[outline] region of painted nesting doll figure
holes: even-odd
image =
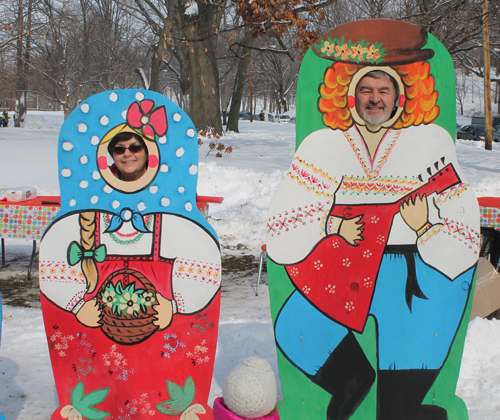
[[[282,419],[444,420],[468,418],[464,403],[455,394],[469,308],[467,304],[473,284],[480,240],[477,201],[457,163],[453,139],[455,124],[455,91],[453,65],[444,47],[421,28],[403,21],[367,20],[343,25],[322,36],[307,52],[300,70],[297,100],[297,150],[292,163],[270,206],[267,243],[270,290],[284,399],[278,407]]]
[[[211,418],[211,410],[207,405],[216,347],[220,300],[220,251],[216,234],[198,210],[196,203],[198,160],[197,135],[192,122],[184,111],[165,97],[154,92],[137,90],[116,90],[92,96],[77,107],[66,120],[61,129],[58,148],[61,197],[61,211],[41,241],[39,268],[43,315],[60,407],[53,414],[52,419],[116,419],[183,418],[188,419]]]
[[[1,347],[1,341],[2,323],[2,309],[1,292],[0,295],[0,349]],[[5,420],[5,418],[0,412],[0,420]]]

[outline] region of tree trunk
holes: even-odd
[[[24,32],[24,9],[23,0],[18,0],[17,23],[17,38],[16,51],[17,55],[16,66],[16,98],[15,121],[15,127],[20,128],[25,113],[26,107],[25,94],[26,96],[26,72],[25,74],[26,67],[23,60],[24,56],[23,48]]]
[[[246,79],[250,62],[251,55],[251,51],[248,47],[253,46],[254,40],[251,36],[251,32],[249,30],[245,35],[242,44],[245,46],[240,49],[240,56],[242,56],[239,62],[234,86],[227,128],[227,131],[239,132],[239,117]]]

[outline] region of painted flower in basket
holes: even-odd
[[[104,284],[100,289],[98,294],[101,310],[101,327],[103,332],[114,341],[123,344],[136,344],[144,340],[152,334],[159,328],[157,324],[158,310],[158,300],[156,290],[146,277],[135,271],[128,269],[126,273],[128,284],[121,279],[116,282],[110,281]]]
[[[134,283],[130,284],[125,287],[119,281],[115,286],[111,283],[106,286],[105,290],[102,294],[102,299],[105,307],[111,308],[113,314],[124,315],[133,315],[134,317],[138,317],[141,310],[146,315],[148,308],[150,308],[156,300],[155,293],[142,289],[136,289],[136,285]]]

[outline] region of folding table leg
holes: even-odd
[[[32,266],[36,252],[36,240],[33,240],[33,246],[30,263],[28,269],[28,274],[27,279],[30,280],[31,280],[31,276]]]
[[[2,269],[10,265],[5,263],[5,249],[4,238],[1,238],[1,246],[2,260],[2,264],[0,268],[1,269]]]

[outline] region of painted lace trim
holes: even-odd
[[[305,226],[309,223],[317,222],[321,225],[322,233],[324,234],[326,220],[325,219],[333,203],[333,201],[328,200],[324,203],[311,204],[279,214],[268,219],[267,224],[267,233],[272,236],[287,232],[301,226]]]
[[[423,184],[416,178],[401,178],[397,177],[393,178],[388,177],[382,178],[377,178],[376,180],[356,177],[344,177],[339,189],[343,194],[354,193],[359,194],[363,193],[378,194],[406,195]]]
[[[385,151],[384,156],[380,159],[378,164],[374,171],[371,171],[365,159],[360,155],[360,149],[356,146],[355,141],[352,137],[347,131],[343,132],[346,138],[350,144],[358,159],[365,173],[369,179],[377,178],[380,171],[387,160],[400,135],[401,131],[402,130],[398,130],[394,135],[394,139],[392,141],[387,147]],[[390,130],[385,134],[388,135],[394,132]]]
[[[333,185],[338,185],[334,178],[330,177],[328,174],[299,158],[295,157],[292,163],[292,170],[286,174],[289,177],[296,180],[299,185],[304,186],[310,191],[314,191],[318,195],[322,195],[328,197],[332,197],[335,192],[332,188]]]

